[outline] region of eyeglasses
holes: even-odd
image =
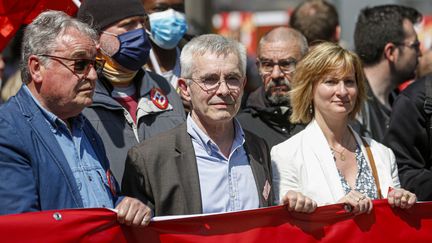
[[[413,42],[414,43],[409,44],[402,42],[404,43],[395,43],[396,45],[401,46],[405,46],[413,49],[417,52],[420,52],[420,45],[421,45],[420,41],[417,40]]]
[[[80,75],[87,76],[90,71],[90,67],[94,67],[96,71],[98,74],[103,68],[104,67],[105,61],[100,59],[96,60],[79,58],[68,58],[51,55],[43,54],[37,54],[37,56],[40,56],[50,58],[59,62],[68,69],[72,72],[77,75]],[[73,70],[65,63],[61,60],[72,61],[73,61]]]
[[[278,65],[281,71],[286,75],[291,73],[295,71],[297,61],[293,59],[280,60],[276,62],[274,62],[270,60],[259,59],[259,65],[262,72],[266,74],[269,74],[274,71],[273,70],[276,64],[277,65]]]
[[[239,91],[241,88],[244,78],[236,75],[234,76],[228,76],[223,79],[221,79],[218,77],[208,77],[203,79],[199,79],[198,81],[193,78],[189,78],[189,81],[190,80],[197,84],[203,91],[208,92],[216,91],[220,86],[222,82],[225,82],[226,86],[227,86],[229,91],[232,92]]]

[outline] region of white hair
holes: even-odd
[[[76,19],[69,16],[65,12],[50,10],[42,13],[34,19],[32,23],[25,29],[22,45],[21,58],[21,73],[23,82],[27,83],[31,81],[31,76],[27,65],[28,59],[31,55],[42,54],[49,54],[55,50],[57,37],[65,32],[68,28],[74,28],[90,38],[95,42],[97,42],[98,38],[97,32],[88,25]],[[45,63],[48,59],[41,58],[41,62]]]
[[[242,75],[245,76],[246,74],[246,49],[243,44],[231,39],[215,34],[206,34],[194,38],[183,47],[180,57],[181,71],[181,77],[186,78],[191,78],[193,73],[194,67],[194,59],[198,56],[203,56],[209,53],[226,56],[230,54],[234,54],[238,57],[239,63],[239,68]]]

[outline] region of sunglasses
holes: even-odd
[[[91,67],[95,68],[96,72],[100,72],[103,69],[105,62],[104,60],[89,59],[77,58],[67,58],[58,56],[43,54],[39,54],[36,56],[40,56],[49,58],[57,61],[67,68],[75,74],[80,75],[87,75],[89,72]],[[65,63],[61,60],[72,61],[73,61],[73,70]]]

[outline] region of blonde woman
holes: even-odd
[[[273,182],[277,200],[282,204],[288,204],[293,203],[292,191],[300,192],[319,206],[328,204],[343,203],[350,205],[353,213],[358,214],[372,211],[372,200],[387,196],[389,205],[404,208],[410,208],[416,201],[416,196],[412,193],[403,189],[398,189],[400,185],[393,152],[388,148],[372,139],[362,138],[349,126],[350,120],[354,119],[360,108],[365,98],[365,79],[360,61],[357,55],[335,44],[325,42],[315,46],[298,64],[295,72],[291,97],[293,111],[290,122],[299,123],[308,123],[307,128],[288,140],[274,147],[271,152],[273,167]],[[396,189],[388,193],[388,187]]]

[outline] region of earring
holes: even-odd
[[[313,107],[311,103],[309,106],[309,112],[312,116],[313,112]]]

